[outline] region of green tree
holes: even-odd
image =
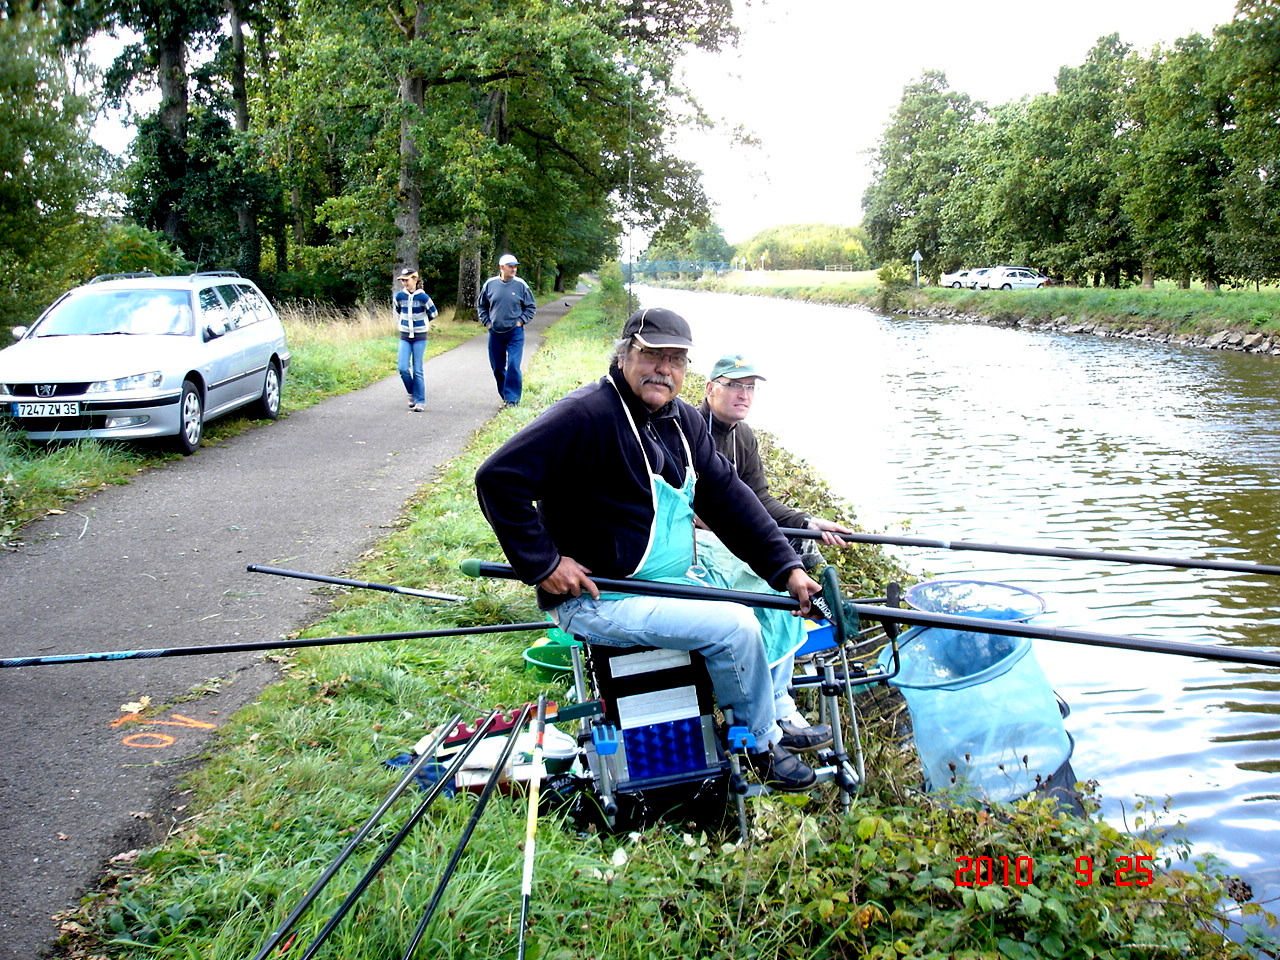
[[[1258,282],[1280,278],[1280,139],[1275,119],[1280,109],[1280,3],[1269,0],[1250,2],[1239,2],[1235,19],[1215,30],[1215,62],[1232,101],[1234,126],[1225,146],[1230,165],[1223,187],[1225,228],[1217,236],[1217,255],[1225,272],[1241,280]]]
[[[908,85],[877,146],[873,167],[873,181],[863,197],[864,225],[871,242],[870,255],[878,261],[893,259],[909,261],[917,248],[924,258],[921,270],[934,273],[943,250],[944,213],[953,181],[963,170],[968,133],[985,116],[985,108],[964,94],[951,90],[943,73],[927,70],[918,80]]]
[[[1234,104],[1216,67],[1212,43],[1198,35],[1177,41],[1173,50],[1155,50],[1149,58],[1131,58],[1126,114],[1129,119],[1124,136],[1129,140],[1128,162],[1121,167],[1122,206],[1133,227],[1135,242],[1142,255],[1144,285],[1150,286],[1157,274],[1186,282],[1198,276],[1211,288],[1221,284],[1225,269],[1219,257],[1220,238],[1225,228],[1224,185],[1232,170],[1227,145],[1234,122]]]
[[[823,269],[828,265],[851,266],[859,270],[868,268],[871,264],[862,240],[863,234],[859,229],[829,224],[794,224],[766,228],[739,246],[738,254],[751,264],[758,264],[762,255],[766,254],[771,269]]]
[[[81,208],[87,205],[93,195],[101,155],[88,138],[88,100],[71,89],[57,35],[58,24],[38,11],[11,9],[0,24],[0,144],[0,316],[13,323],[26,323],[77,274],[77,258],[83,253]]]

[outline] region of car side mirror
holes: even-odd
[[[221,336],[226,333],[226,328],[224,324],[217,322],[211,322],[204,327],[204,334],[203,338],[206,343]]]
[[[14,340],[20,340],[27,332],[29,328],[27,326],[19,325],[21,326],[16,326],[11,329],[11,333]]]

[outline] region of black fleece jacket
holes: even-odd
[[[729,425],[715,417],[708,402],[704,400],[699,411],[709,423],[715,448],[734,465],[740,478],[753,490],[767,511],[780,527],[801,528],[807,527],[810,517],[802,511],[789,506],[776,499],[769,491],[760,454],[758,441],[751,427],[742,420]]]
[[[679,398],[653,413],[634,395],[615,363],[606,378],[570,393],[513,436],[483,463],[476,474],[477,495],[483,512],[515,572],[526,583],[535,584],[553,573],[562,556],[569,556],[598,576],[622,579],[635,573],[643,557],[653,519],[653,500],[644,456],[623,410],[623,403],[631,411],[653,468],[677,486],[684,480],[683,435],[688,441],[696,474],[694,511],[725,544],[775,589],[784,589],[789,571],[803,565],[751,489],[738,477],[732,465],[715,450],[705,418]],[[546,610],[569,598],[538,592],[539,605]]]

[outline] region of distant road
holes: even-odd
[[[432,481],[439,467],[462,452],[476,430],[501,409],[482,335],[426,363],[426,412],[411,413],[389,352],[389,378],[358,392],[324,402],[167,464],[23,528],[23,546],[0,554],[0,657],[161,648],[269,640],[286,635],[326,613],[315,583],[245,572],[250,562],[339,576],[386,533],[410,496]],[[176,777],[194,767],[214,730],[277,676],[273,666],[253,653],[0,669],[0,798],[0,960],[35,960],[58,934],[51,916],[74,905],[113,855],[157,843],[174,824],[185,801],[173,794]],[[538,348],[543,330],[578,300],[575,295],[541,307],[527,332],[526,358]],[[145,725],[115,725],[125,714],[121,707],[142,697],[173,706]],[[204,695],[175,703],[195,688]]]

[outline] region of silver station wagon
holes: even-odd
[[[274,420],[279,416],[282,385],[290,358],[283,326],[274,309],[254,283],[228,271],[166,277],[133,274],[97,278],[60,296],[30,328],[14,327],[15,344],[0,352],[0,414],[35,441],[93,438],[121,439],[172,437],[177,449],[187,455],[199,448],[205,421],[247,405],[251,416]]]

